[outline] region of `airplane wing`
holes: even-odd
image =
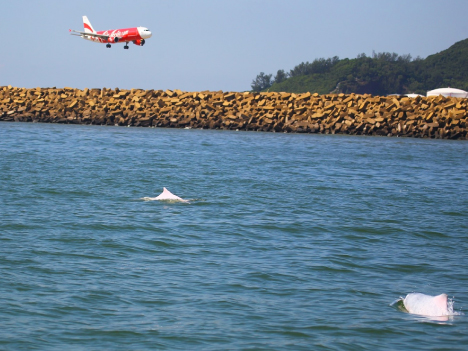
[[[83,35],[96,37],[107,40],[110,36],[106,35],[97,34],[93,33],[84,32],[72,30],[71,29],[68,31],[73,32],[73,33],[69,33],[72,35],[81,36]],[[79,33],[80,34],[72,34],[74,33]]]

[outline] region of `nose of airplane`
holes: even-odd
[[[141,34],[142,38],[146,39],[151,37],[152,35],[151,31],[149,29],[145,28],[143,28],[143,31],[142,29]]]
[[[138,32],[141,37],[141,38],[146,39],[151,37],[152,35],[151,31],[148,28],[144,27],[138,27]]]

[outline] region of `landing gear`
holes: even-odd
[[[125,44],[124,49],[129,49],[128,42],[126,42],[126,46]]]
[[[107,48],[111,48],[111,44],[107,44],[106,47]]]

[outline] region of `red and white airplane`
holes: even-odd
[[[145,40],[151,37],[152,35],[151,31],[145,27],[137,27],[121,29],[101,31],[97,32],[94,30],[87,16],[83,16],[84,32],[72,30],[70,28],[70,34],[82,37],[84,39],[100,43],[107,43],[106,48],[111,48],[111,43],[125,42],[124,50],[129,48],[128,43],[132,42],[136,45],[142,46],[145,44]]]

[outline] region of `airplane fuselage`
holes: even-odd
[[[147,28],[143,27],[132,27],[134,28],[116,29],[109,30],[103,31],[97,31],[96,34],[108,36],[108,39],[101,37],[92,36],[84,34],[82,38],[99,43],[106,43],[129,42],[133,42],[138,45],[140,45],[142,39],[146,39],[151,37],[151,32],[149,32]]]

